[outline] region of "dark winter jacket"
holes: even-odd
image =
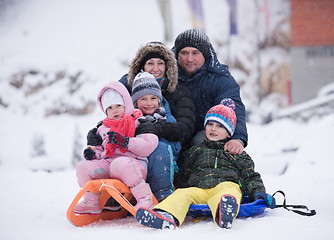
[[[190,90],[192,99],[195,106],[195,113],[196,121],[194,134],[204,129],[203,125],[205,116],[208,110],[215,105],[219,104],[223,98],[232,98],[236,105],[237,124],[235,132],[232,139],[241,139],[244,143],[245,147],[247,145],[248,137],[246,125],[245,111],[245,107],[240,98],[240,87],[230,73],[227,66],[222,64],[218,61],[217,56],[213,48],[211,46],[211,58],[207,60],[199,72],[194,75],[189,77],[182,70],[179,66],[179,85],[181,84],[187,86]]]
[[[261,192],[266,192],[263,182],[259,173],[254,171],[254,163],[250,156],[246,153],[232,155],[225,151],[224,150],[224,145],[227,141],[212,141],[205,139],[203,143],[199,146],[194,146],[192,147],[184,153],[184,160],[183,164],[180,168],[179,181],[179,187],[197,187],[205,189],[207,188],[211,188],[222,182],[229,181],[239,184],[242,190],[242,192],[252,198],[254,198],[255,194]]]
[[[167,139],[160,137],[159,140],[164,142],[170,146],[173,154],[175,160],[176,159],[177,161],[180,152],[181,150],[181,144],[180,142],[172,141],[168,141]],[[163,97],[162,101],[162,105],[166,113],[166,120],[164,121],[171,123],[175,123],[176,121],[175,117],[171,114],[170,106],[167,100]]]
[[[139,50],[130,67],[129,73],[123,76],[119,81],[123,83],[128,89],[131,94],[131,88],[135,77],[142,69],[142,62],[146,55],[151,52],[157,52],[166,59],[166,78],[162,86],[162,94],[169,103],[172,115],[176,118],[176,122],[158,122],[151,126],[155,128],[153,132],[160,138],[164,138],[170,141],[183,143],[190,140],[190,139],[193,134],[195,121],[194,106],[192,102],[189,90],[187,87],[178,84],[178,71],[175,58],[172,52],[165,46],[161,44],[149,44],[139,49]]]

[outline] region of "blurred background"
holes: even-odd
[[[334,113],[334,0],[328,0],[163,0],[119,1],[105,0],[0,0],[0,112],[1,116],[0,135],[0,144],[5,151],[0,151],[0,165],[14,167],[22,164],[29,169],[50,171],[66,169],[73,169],[73,164],[81,160],[82,150],[86,144],[86,132],[105,116],[96,105],[96,97],[101,87],[109,81],[117,81],[128,71],[128,67],[138,48],[150,41],[161,41],[171,48],[177,35],[184,30],[191,28],[199,28],[204,30],[210,38],[221,62],[228,65],[232,74],[241,87],[241,95],[246,107],[249,126],[268,124],[279,119],[292,119],[298,122],[306,122],[314,118],[319,118]]]

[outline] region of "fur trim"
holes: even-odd
[[[174,58],[174,53],[164,45],[159,43],[149,43],[139,49],[130,66],[127,79],[128,80],[128,84],[132,87],[135,76],[141,71],[142,71],[141,67],[141,63],[145,56],[150,52],[158,52],[159,54],[164,56],[167,61],[166,66],[166,76],[169,81],[167,88],[167,91],[170,93],[174,92],[178,83],[178,69],[175,57]]]

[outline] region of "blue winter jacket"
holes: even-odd
[[[204,119],[207,112],[211,107],[220,103],[222,99],[227,98],[233,99],[236,105],[236,109],[235,110],[237,118],[237,124],[235,132],[231,139],[241,139],[244,143],[245,147],[247,145],[248,137],[246,125],[246,118],[245,107],[240,96],[240,87],[228,70],[228,66],[220,63],[214,50],[211,45],[211,58],[208,59],[200,70],[195,75],[187,76],[182,70],[180,66],[178,66],[179,72],[179,83],[188,87],[191,93],[192,100],[195,106],[195,115],[196,119],[195,128],[195,134],[204,129]]]

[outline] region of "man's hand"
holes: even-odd
[[[224,150],[227,151],[232,154],[242,154],[244,150],[244,146],[243,145],[239,140],[235,139],[233,139],[229,140],[226,144],[225,143]]]

